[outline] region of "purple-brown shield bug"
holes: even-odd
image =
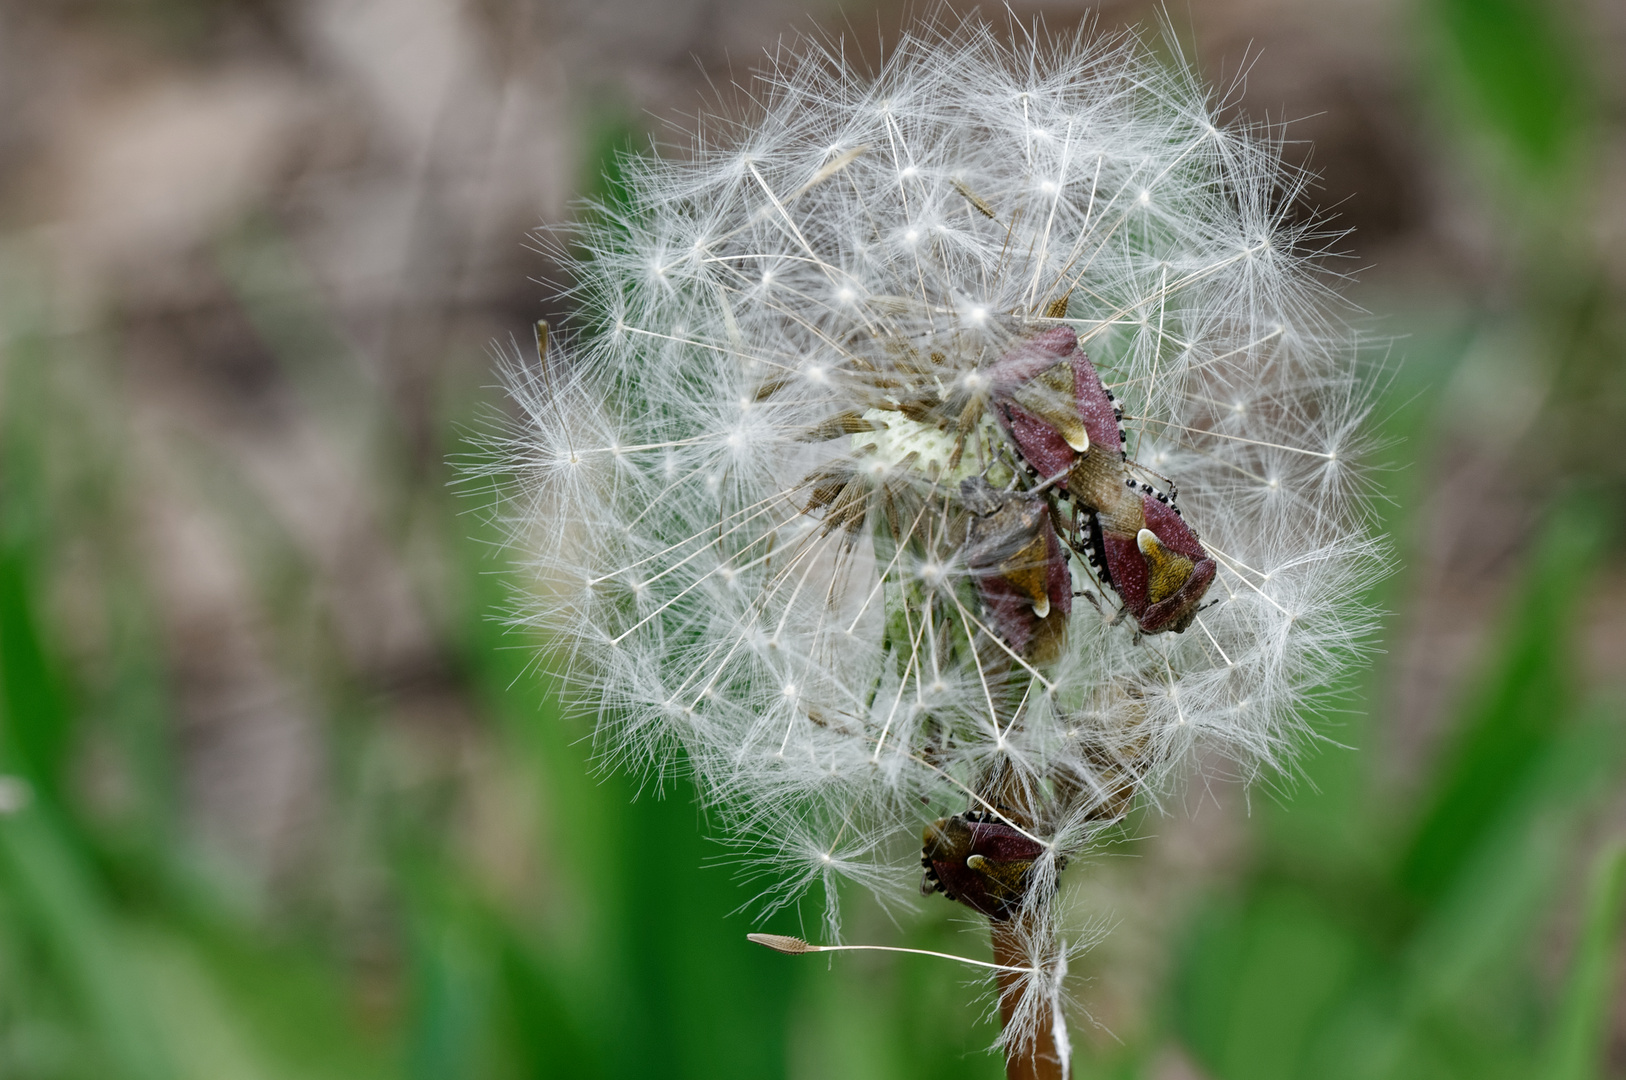
[[[922,859],[923,870],[922,893],[942,892],[948,898],[964,904],[995,921],[1007,921],[1018,912],[1031,886],[1033,866],[1045,853],[1046,847],[1023,832],[985,812],[975,810],[934,821],[924,829]]]
[[[1043,483],[1057,483],[1088,521],[1088,551],[1102,583],[1115,589],[1144,634],[1187,629],[1218,568],[1167,494],[1136,478],[1139,469],[1126,459],[1120,410],[1093,365],[1078,347],[1076,334],[1069,326],[1055,326],[1022,341],[999,358],[990,369],[996,415],[1019,456]]]
[[[1040,495],[995,489],[979,476],[960,482],[961,503],[968,512],[962,556],[998,633],[1014,651],[1044,662],[1058,649],[1072,603],[1072,581],[1065,550],[1055,530],[1049,502]]]

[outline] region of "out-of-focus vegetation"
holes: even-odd
[[[47,250],[58,235],[12,222],[0,265],[0,1077],[77,1078],[978,1077],[999,1076],[985,991],[926,957],[785,958],[746,944],[751,896],[681,780],[594,773],[584,724],[560,712],[535,642],[501,624],[510,578],[490,498],[444,465],[500,407],[481,348],[491,332],[519,334],[537,314],[530,296],[469,301],[485,278],[443,251],[461,226],[445,162],[426,150],[385,210],[409,220],[406,269],[360,319],[302,214],[332,194],[320,180],[282,203],[258,187],[200,237],[184,284],[68,303]],[[1426,0],[1390,7],[1406,96],[1384,122],[1410,126],[1454,207],[1495,219],[1489,268],[1456,289],[1407,296],[1392,380],[1377,417],[1394,466],[1374,475],[1401,566],[1377,597],[1393,615],[1387,654],[1349,688],[1349,709],[1314,719],[1327,739],[1278,790],[1193,789],[1197,823],[1145,813],[1098,864],[1072,870],[1083,904],[1116,922],[1076,990],[1110,1032],[1080,1019],[1077,1076],[1233,1080],[1539,1077],[1560,1080],[1626,1075],[1620,933],[1626,906],[1626,713],[1620,553],[1626,546],[1626,285],[1605,215],[1626,149],[1607,62],[1621,41],[1583,32],[1600,14],[1527,0]],[[146,65],[231,69],[287,63],[310,24],[347,27],[334,4],[87,3],[30,39],[61,47],[76,33],[138,44]],[[860,904],[848,926],[854,939],[978,954],[982,933],[944,903],[897,922]],[[573,108],[565,173],[594,178],[618,135],[596,83]],[[476,91],[449,78],[422,145],[465,137],[454,105]],[[513,33],[493,56],[520,72],[537,27],[500,4]],[[1450,536],[1485,531],[1487,502],[1513,542],[1492,552]],[[427,0],[395,9],[434,28],[457,13]],[[362,151],[356,173],[402,167]],[[761,929],[804,933],[794,911]],[[1454,648],[1459,668],[1423,662]],[[1215,852],[1180,864],[1181,844]],[[1257,63],[1292,61],[1288,42]]]
[[[439,634],[451,682],[470,699],[482,752],[498,762],[481,779],[516,791],[474,794],[505,820],[478,823],[538,840],[535,873],[501,896],[454,804],[451,784],[378,775],[402,767],[373,707],[320,639],[323,620],[303,611],[313,572],[223,463],[198,462],[251,552],[266,607],[287,621],[275,629],[297,661],[323,669],[316,707],[331,726],[335,865],[295,908],[270,914],[245,897],[230,874],[205,864],[179,813],[181,756],[148,588],[125,549],[134,494],[120,484],[118,398],[97,418],[75,397],[76,381],[107,372],[79,343],[51,341],[24,328],[8,341],[0,601],[7,791],[27,802],[0,823],[0,1075],[24,1077],[763,1077],[783,1072],[793,1043],[827,1075],[982,1074],[994,1033],[956,976],[931,963],[893,964],[816,979],[744,940],[751,924],[735,911],[754,895],[725,869],[701,870],[721,856],[680,777],[654,787],[635,777],[595,775],[583,724],[560,714],[551,680],[535,666],[539,644],[503,627],[510,590],[487,497],[446,488],[456,475],[440,467],[394,498],[441,545]],[[296,343],[302,354],[278,358],[292,384],[324,401],[355,375],[309,362],[333,334],[297,283],[276,279],[288,255],[274,234],[256,229],[228,253],[250,321],[272,341]],[[90,597],[114,667],[83,671],[48,612],[50,589],[72,559],[95,562],[102,589]],[[366,402],[353,402],[328,418],[359,458],[388,459],[400,438],[384,421],[354,439]],[[76,749],[117,757],[118,793],[76,791]],[[487,423],[471,395],[448,406],[446,445]],[[372,876],[377,910],[350,911],[342,892],[359,872]],[[943,918],[915,941],[944,945]],[[383,939],[383,960],[369,958],[366,938]]]

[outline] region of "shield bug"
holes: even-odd
[[[1066,619],[1071,610],[1072,588],[1066,553],[1055,530],[1049,502],[1039,494],[997,490],[979,476],[961,480],[960,496],[967,513],[962,557],[997,630],[1012,649],[1041,661],[1050,658],[1059,646]]]
[[[1144,633],[1185,630],[1191,621],[1218,568],[1167,494],[1137,477],[1141,470],[1127,459],[1121,411],[1069,327],[1057,325],[1019,343],[992,365],[993,403],[999,421],[1024,463],[1045,483],[1057,483],[1087,520],[1089,551],[1102,582],[1113,587]]]
[[[1007,921],[1018,912],[1031,886],[1033,866],[1045,853],[1046,847],[1016,828],[983,811],[975,810],[936,820],[924,829],[922,854],[923,876],[921,893],[941,892],[949,899],[963,903],[994,921]]]
[[[1120,429],[1098,374],[1084,353],[1078,349],[1076,333],[1069,327],[1057,326],[1022,341],[996,361],[990,372],[994,405],[999,420],[1025,463],[1043,479],[1065,476],[1079,459],[1100,447],[1108,447],[1112,457],[1122,460]]]
[[[1098,552],[1103,581],[1111,585],[1144,632],[1184,631],[1196,616],[1197,609],[1218,568],[1165,494],[1131,477],[1125,479],[1126,499],[1113,516],[1098,512],[1092,523],[1091,536]]]

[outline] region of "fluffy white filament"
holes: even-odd
[[[1218,102],[1182,64],[1156,58],[1137,37],[1009,41],[976,22],[904,38],[877,77],[858,73],[833,48],[804,42],[775,57],[753,92],[760,110],[748,124],[714,123],[685,159],[627,158],[625,198],[570,236],[576,325],[544,364],[516,363],[511,385],[525,422],[506,462],[522,481],[517,532],[536,580],[532,619],[567,646],[581,698],[597,707],[604,754],[646,768],[680,759],[770,881],[770,902],[822,885],[837,932],[835,880],[852,877],[886,897],[915,891],[924,823],[991,802],[991,777],[1027,809],[1013,819],[1045,846],[1029,896],[1048,899],[1059,866],[1139,797],[1154,797],[1197,751],[1227,754],[1244,776],[1282,763],[1300,728],[1299,714],[1360,653],[1373,621],[1357,597],[1381,564],[1366,525],[1357,462],[1367,387],[1306,255],[1307,227],[1292,215],[1302,183],[1260,133],[1222,122]],[[1009,647],[969,582],[954,509],[961,479],[979,474],[997,487],[1035,487],[986,409],[989,366],[1026,338],[1068,324],[1125,411],[1126,451],[1144,477],[1177,482],[1181,510],[1219,565],[1202,610],[1184,633],[1142,634],[1082,558],[1068,558],[1076,598],[1059,652],[1038,662]],[[956,427],[911,413],[899,402],[923,392],[965,408]],[[1035,917],[1034,970],[1051,971],[1057,948],[1048,910]],[[1043,1023],[1059,990],[1035,976],[1029,1023]]]

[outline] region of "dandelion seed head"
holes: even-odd
[[[557,245],[578,315],[547,372],[516,362],[510,380],[523,425],[504,450],[515,475],[514,530],[534,576],[532,622],[559,641],[608,760],[657,768],[680,755],[764,885],[768,908],[821,887],[831,935],[839,931],[836,878],[852,878],[892,902],[916,889],[921,830],[943,805],[1005,809],[1044,849],[1022,904],[1035,968],[1029,1030],[1061,993],[1044,979],[1066,965],[1050,900],[1061,861],[1177,781],[1196,753],[1228,754],[1246,777],[1290,762],[1303,714],[1369,646],[1375,617],[1360,596],[1384,567],[1382,543],[1367,530],[1363,424],[1371,384],[1314,268],[1314,221],[1288,211],[1307,181],[1281,162],[1273,133],[1219,121],[1206,88],[1135,37],[1007,38],[974,20],[906,36],[874,78],[846,66],[839,50],[805,42],[772,56],[754,121],[710,125],[685,159],[624,158],[625,195]],[[1183,619],[1147,625],[1163,591],[1194,580],[1207,567]],[[1112,578],[1103,567],[1127,550],[1143,580]],[[1113,479],[1109,498],[1087,484],[1096,465]],[[1083,361],[1103,389],[1087,410]]]

